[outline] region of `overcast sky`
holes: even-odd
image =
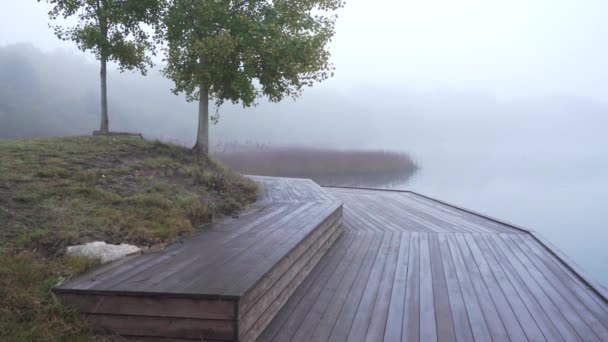
[[[608,12],[608,1],[601,0],[348,0],[345,8],[341,10],[337,28],[337,33],[331,48],[338,75],[327,86],[343,86],[347,84],[397,84],[419,89],[449,89],[459,91],[481,91],[503,98],[544,95],[572,95],[590,97],[603,102],[608,91],[608,70],[605,66],[608,60],[608,26],[605,17]],[[58,48],[77,51],[73,43],[57,41],[48,26],[47,5],[38,3],[34,0],[0,0],[0,45],[27,41],[48,52]]]

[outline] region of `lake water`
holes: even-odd
[[[386,184],[388,188],[413,190],[455,204],[537,231],[554,244],[605,286],[608,282],[608,185],[608,154],[604,152],[570,154],[578,157],[563,158],[567,154],[561,149],[559,155],[552,156],[545,151],[542,158],[531,158],[526,155],[502,153],[495,154],[483,153],[454,152],[432,153],[426,150],[424,155],[417,158],[422,167],[418,172],[405,182]]]

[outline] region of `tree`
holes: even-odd
[[[163,8],[164,0],[37,0],[47,2],[53,6],[49,13],[49,17],[53,20],[60,18],[76,17],[78,21],[74,26],[66,27],[59,25],[52,26],[57,37],[61,39],[74,41],[82,51],[91,51],[100,62],[101,118],[99,133],[106,135],[109,131],[109,124],[107,98],[107,63],[112,61],[117,63],[121,72],[127,70],[139,70],[144,76],[148,67],[154,65],[147,51],[154,53],[154,45],[150,40],[151,36],[145,29],[145,24],[155,25],[160,18],[160,14]]]
[[[217,107],[225,102],[240,103],[245,107],[253,106],[257,98],[266,97],[273,102],[277,102],[288,96],[295,98],[301,94],[303,88],[324,80],[333,75],[334,68],[329,61],[330,54],[326,46],[333,36],[336,18],[335,11],[344,5],[341,0],[221,0],[198,1],[194,0],[174,0],[169,3],[168,10],[164,18],[162,31],[166,42],[166,67],[163,74],[175,82],[174,94],[185,93],[188,101],[199,101],[199,110],[197,138],[194,148],[203,154],[208,154],[209,100],[214,100]],[[211,120],[219,120],[216,114]]]

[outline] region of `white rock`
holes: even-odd
[[[69,255],[84,256],[100,259],[102,263],[106,263],[112,261],[122,258],[128,255],[140,252],[140,248],[136,246],[122,243],[118,245],[107,244],[102,241],[95,241],[83,245],[69,246],[68,245],[66,253]]]

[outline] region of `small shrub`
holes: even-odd
[[[197,227],[211,222],[212,216],[212,210],[208,202],[202,200],[197,196],[193,194],[182,194],[176,198],[176,203],[180,206],[191,223],[192,227]]]

